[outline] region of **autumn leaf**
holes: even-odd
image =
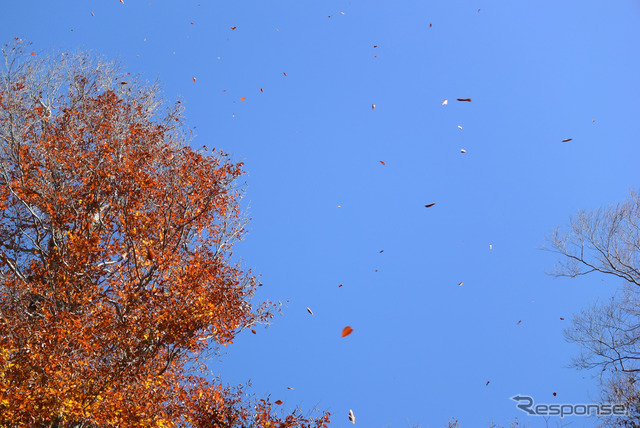
[[[240,101],[244,101],[245,99],[245,97],[241,97],[240,100]]]
[[[485,386],[488,386],[490,382],[491,381],[487,381]]]
[[[343,286],[343,284],[339,284],[338,286],[339,288]]]
[[[471,98],[457,98],[457,101],[464,102],[470,102],[472,101]]]
[[[461,282],[457,285],[460,286],[461,286],[465,283]]]
[[[463,154],[468,152],[464,149],[461,149],[460,152]]]
[[[282,405],[283,403],[283,401],[281,400],[276,400],[274,403],[277,405]]]
[[[264,92],[262,87],[261,89],[260,87],[260,91],[261,93]]]
[[[432,23],[429,23],[429,27],[431,28],[432,27]]]
[[[349,335],[353,332],[353,330],[350,326],[346,326],[342,331],[341,335],[343,338]]]
[[[371,106],[372,110],[375,110],[376,106],[377,105],[373,104]]]
[[[348,418],[351,423],[352,421],[352,424],[355,424],[355,416],[352,410],[350,409],[349,411]]]
[[[379,161],[382,165],[386,165],[387,164],[383,161]]]
[[[448,99],[444,99],[441,104],[443,105],[447,105],[448,103]]]
[[[428,208],[432,207],[436,204],[434,203],[429,203],[431,204],[426,204],[425,207]]]
[[[517,323],[517,325],[521,325],[520,324],[522,321],[523,320],[519,320]]]
[[[231,30],[235,30],[237,27],[236,26],[232,26],[231,29]]]
[[[306,308],[307,310],[310,315],[314,315],[313,314],[312,310],[308,307]]]
[[[283,74],[286,78],[287,74],[286,71],[285,73],[284,71]]]
[[[566,138],[568,139],[563,139],[562,142],[567,142],[572,141],[572,138]]]
[[[195,84],[196,80],[196,77],[192,77],[192,80]]]

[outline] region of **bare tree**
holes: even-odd
[[[629,412],[627,416],[618,418],[608,417],[603,419],[604,425],[614,427],[640,427],[640,391],[636,388],[640,370],[640,193],[632,191],[629,199],[616,205],[594,211],[582,211],[570,220],[568,228],[556,230],[549,238],[550,250],[561,255],[561,259],[556,265],[552,275],[576,278],[594,272],[615,276],[624,280],[624,284],[611,299],[593,305],[576,316],[569,328],[565,329],[565,336],[568,341],[579,344],[582,348],[581,354],[573,359],[573,365],[578,368],[599,370],[602,402],[619,403],[626,405]]]

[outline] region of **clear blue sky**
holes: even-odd
[[[554,279],[543,272],[552,269],[555,255],[539,250],[545,236],[581,208],[590,209],[616,202],[638,185],[640,71],[640,1],[550,1],[512,0],[208,1],[28,0],[1,2],[0,42],[17,36],[33,43],[35,51],[88,49],[122,61],[130,72],[161,81],[166,98],[185,102],[188,125],[197,127],[196,145],[220,148],[246,164],[249,234],[235,251],[262,278],[259,299],[288,300],[283,315],[256,335],[245,332],[211,368],[233,384],[251,379],[255,393],[283,400],[287,410],[296,405],[332,411],[333,427],[348,427],[347,412],[353,409],[360,427],[443,427],[450,417],[457,417],[464,428],[479,428],[517,418],[535,428],[546,424],[517,410],[509,397],[527,393],[540,403],[588,402],[599,394],[591,373],[565,368],[580,349],[563,341],[562,333],[573,314],[621,285],[608,278]],[[572,426],[596,426],[595,421],[574,418]],[[351,337],[339,337],[346,324],[355,328]],[[454,101],[470,96],[472,103]]]

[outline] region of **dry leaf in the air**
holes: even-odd
[[[562,142],[567,142],[572,141],[572,138],[566,138],[568,139],[563,139]]]
[[[448,99],[444,99],[442,102],[442,105],[447,105],[448,103]]]
[[[344,15],[344,12],[340,12],[341,15]]]
[[[244,101],[245,99],[245,97],[241,97],[240,100],[240,101]]]
[[[560,320],[564,320],[564,318],[562,317],[560,317]]]
[[[237,27],[236,26],[232,26],[231,29],[231,30],[235,30]]]
[[[379,253],[383,253],[384,251],[385,250],[380,250]]]
[[[309,314],[313,315],[313,314],[312,310],[308,307],[307,306],[307,310]]]
[[[282,405],[283,403],[283,401],[281,400],[276,400],[278,401],[273,402],[278,405]]]
[[[557,394],[556,392],[553,392],[553,395],[554,397],[558,395]]]
[[[355,423],[355,416],[352,410],[350,408],[348,416],[350,423],[351,421],[354,425]]]
[[[124,4],[124,0],[120,0],[120,3]]]
[[[461,149],[461,151],[460,152],[464,154],[465,153],[467,153],[465,149]]]
[[[432,27],[432,23],[430,23],[429,25],[430,29]]]
[[[457,125],[458,129],[462,130],[464,128],[462,126],[458,125],[458,127]]]
[[[490,382],[491,381],[487,381],[485,386],[488,386]]]
[[[292,390],[293,390],[295,389],[291,387],[287,387],[287,389]]]
[[[387,164],[383,161],[381,161],[379,162],[383,165],[385,165]]]
[[[192,77],[192,81],[195,83],[196,82],[196,78],[194,77]]]
[[[260,92],[262,93],[263,92],[263,88],[260,88]]]
[[[522,321],[523,320],[519,320],[517,323],[517,325],[520,325]]]
[[[425,207],[428,208],[429,208],[435,205],[435,203],[429,203],[431,204],[426,204]]]
[[[491,251],[492,249],[492,244],[489,244],[489,247]]]
[[[342,330],[341,337],[343,337],[343,338],[349,335],[353,332],[353,329],[349,326],[347,326]]]
[[[344,284],[339,284],[338,286],[339,288],[344,286],[342,285]]]
[[[373,104],[371,106],[373,111],[374,109],[375,111],[376,106],[377,105]]]
[[[91,11],[91,16],[95,16],[93,11],[92,13]]]
[[[462,286],[463,284],[463,282],[461,282],[457,285]]]
[[[282,75],[287,76],[287,73],[285,72],[282,73],[284,74]]]
[[[470,102],[472,101],[471,98],[457,98],[457,101],[466,102]]]
[[[253,334],[257,334],[255,330],[253,329],[251,329],[251,331]]]
[[[373,45],[374,48],[377,48],[379,46],[377,45]]]

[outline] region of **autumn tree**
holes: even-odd
[[[253,398],[242,388],[230,388],[207,376],[203,353],[231,344],[240,330],[269,321],[277,307],[269,303],[254,305],[251,300],[258,284],[253,275],[231,262],[233,243],[242,238],[244,224],[239,206],[242,188],[236,184],[243,172],[241,163],[233,163],[226,154],[192,150],[182,122],[180,102],[164,107],[156,86],[143,85],[113,64],[86,54],[63,53],[46,58],[31,53],[27,45],[17,40],[3,48],[4,69],[0,73],[0,426],[76,427],[137,426],[160,427],[321,427],[329,422],[328,413],[312,419],[296,409],[289,415],[275,410],[281,402]]]
[[[593,273],[600,273],[621,279],[622,285],[611,299],[598,303],[576,315],[571,326],[564,331],[567,339],[580,345],[583,352],[573,360],[576,367],[587,369],[597,369],[600,374],[602,389],[602,402],[625,404],[630,413],[626,416],[616,418],[608,417],[603,419],[605,425],[615,427],[640,427],[640,340],[640,194],[632,191],[629,199],[619,204],[592,212],[582,211],[572,218],[568,228],[556,230],[549,240],[551,250],[560,254],[561,258],[553,275],[560,276],[577,277]]]

